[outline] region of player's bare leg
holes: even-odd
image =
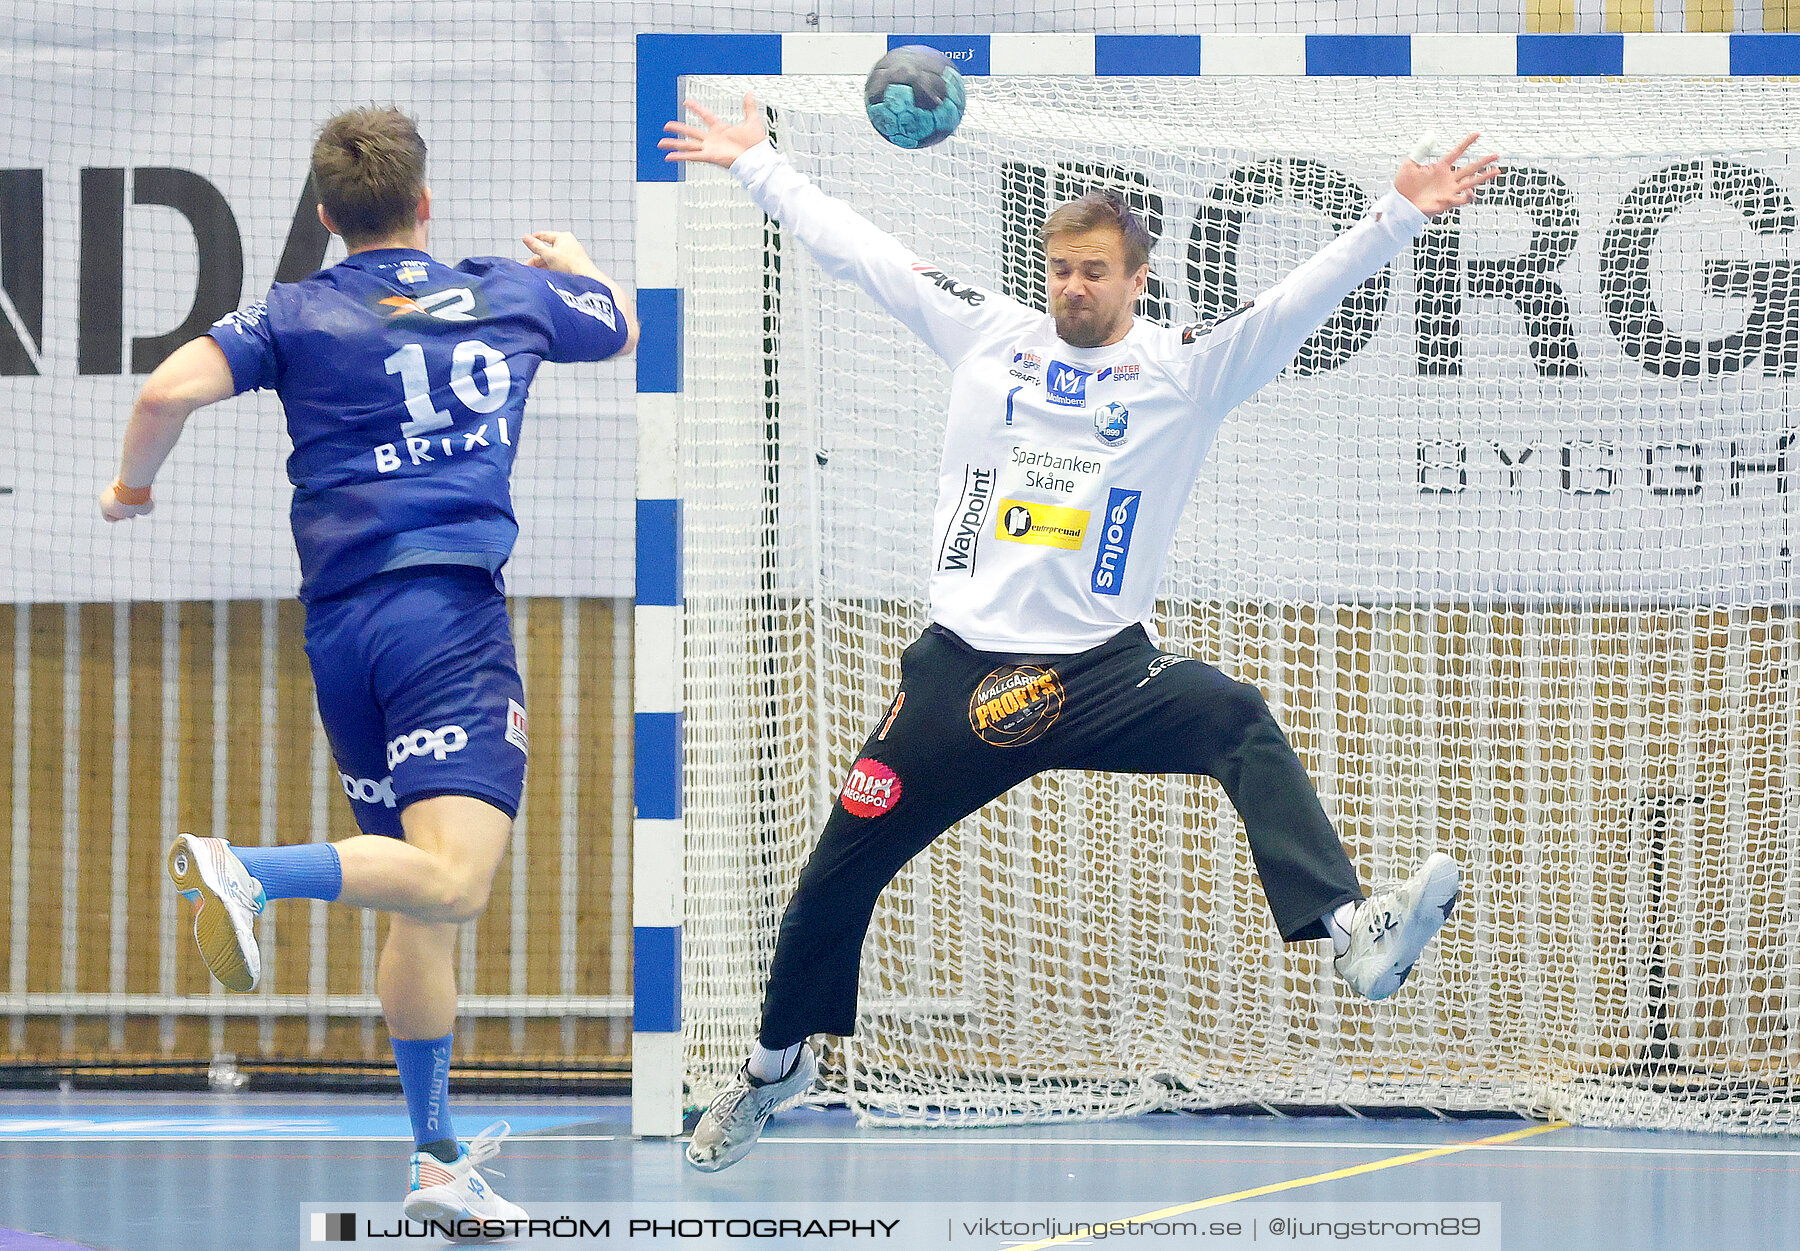
[[[510,836],[512,821],[503,811],[481,800],[461,795],[436,796],[408,805],[402,814],[406,842],[377,835],[360,835],[335,843],[341,861],[343,878],[339,903],[399,913],[421,922],[460,922],[474,919],[485,908],[492,881]]]
[[[473,920],[483,909],[512,825],[509,817],[485,802],[463,796],[440,796],[409,805],[401,814],[406,843],[371,835],[347,842],[368,844],[343,855],[345,888],[340,900],[357,902],[380,898],[447,919],[427,919],[399,910],[392,916],[378,967],[377,984],[414,1126],[417,1148],[411,1158],[409,1191],[402,1210],[409,1219],[449,1221],[488,1218],[522,1221],[527,1213],[495,1193],[476,1166],[494,1153],[509,1129],[502,1121],[464,1145],[456,1139],[448,1107],[447,1085],[457,999],[454,960],[460,921]],[[421,870],[418,881],[408,882],[401,876],[409,869]]]

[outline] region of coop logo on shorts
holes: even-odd
[[[528,724],[525,710],[519,703],[509,698],[507,726],[505,733],[506,741],[517,747],[522,753],[528,754]]]
[[[340,771],[340,779],[345,793],[350,799],[369,804],[379,803],[390,809],[396,806],[391,774],[378,781],[366,778],[353,778]]]
[[[892,810],[899,801],[902,793],[902,783],[893,770],[878,760],[866,757],[857,761],[844,782],[839,798],[844,809],[853,816],[864,818],[878,817]]]
[[[1010,747],[1028,744],[1041,737],[1056,721],[1063,707],[1065,693],[1059,675],[1052,669],[1029,665],[1003,667],[990,672],[980,683],[970,698],[969,719],[971,728],[982,741],[996,747]]]
[[[1115,488],[1110,489],[1099,546],[1091,577],[1091,589],[1095,594],[1116,596],[1120,594],[1142,491]]]
[[[1102,443],[1108,446],[1117,446],[1126,440],[1129,410],[1121,404],[1114,402],[1106,405],[1095,413],[1094,421],[1096,438]]]
[[[435,730],[420,729],[400,736],[387,744],[387,760],[390,771],[408,758],[431,756],[440,761],[444,760],[448,754],[462,750],[468,744],[468,735],[460,725],[447,725]]]
[[[1006,499],[1001,501],[995,536],[1009,541],[1072,550],[1082,548],[1090,515],[1089,511],[1035,502]]]
[[[1086,403],[1086,385],[1091,375],[1088,371],[1081,370],[1057,360],[1052,360],[1045,381],[1046,396],[1050,403],[1064,406],[1083,407]]]

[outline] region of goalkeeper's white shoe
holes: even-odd
[[[415,1152],[411,1158],[411,1187],[403,1205],[403,1216],[410,1221],[435,1221],[450,1230],[449,1240],[458,1243],[476,1243],[518,1236],[509,1226],[491,1234],[471,1225],[457,1232],[457,1223],[483,1221],[517,1222],[529,1219],[525,1210],[497,1194],[477,1166],[493,1157],[511,1128],[507,1121],[493,1123],[462,1146],[457,1160],[447,1164],[428,1152]]]
[[[713,1172],[726,1168],[744,1157],[755,1145],[770,1115],[801,1103],[818,1077],[818,1060],[811,1046],[803,1044],[789,1074],[776,1082],[758,1083],[750,1077],[747,1066],[740,1068],[729,1084],[713,1101],[696,1128],[685,1154],[689,1164],[702,1171]]]
[[[210,972],[227,990],[242,992],[254,990],[260,978],[260,957],[253,924],[267,903],[261,883],[253,877],[223,839],[182,833],[174,840],[167,857],[168,874],[181,895],[195,905],[194,926],[195,941]]]
[[[1369,1000],[1382,1000],[1394,994],[1406,980],[1423,949],[1446,923],[1460,895],[1460,868],[1448,854],[1433,853],[1403,885],[1378,890],[1356,908],[1352,923],[1349,948],[1333,962],[1337,971],[1352,988]]]

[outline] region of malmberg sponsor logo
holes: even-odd
[[[963,489],[943,542],[937,567],[941,571],[974,572],[982,525],[993,494],[997,471],[991,468],[979,468],[966,466]]]

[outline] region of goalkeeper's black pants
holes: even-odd
[[[763,1009],[759,1040],[769,1048],[784,1048],[816,1033],[853,1033],[861,948],[877,897],[904,864],[962,818],[1035,773],[1056,769],[1209,775],[1220,782],[1241,817],[1268,904],[1285,941],[1326,938],[1323,918],[1341,904],[1362,898],[1357,877],[1297,756],[1256,690],[1200,662],[1156,650],[1138,625],[1081,654],[1035,657],[976,651],[943,627],[932,626],[904,653],[899,691],[853,766],[783,917]]]

